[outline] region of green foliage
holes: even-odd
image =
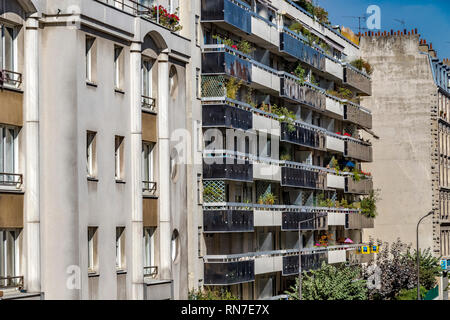
[[[237,44],[238,50],[245,54],[249,55],[252,54],[255,49],[248,41],[242,40]]]
[[[299,84],[303,84],[305,82],[306,78],[306,70],[302,68],[301,64],[298,64],[295,70],[294,69],[294,74],[300,79],[299,82],[298,80]]]
[[[231,99],[235,100],[239,91],[240,87],[242,86],[243,82],[242,80],[238,81],[238,80],[234,78],[230,78],[227,82],[226,85],[226,89],[227,97]]]
[[[278,106],[274,104],[271,109],[271,112],[279,117],[277,121],[282,122],[288,123],[288,129],[290,132],[295,131],[295,126],[294,124],[296,120],[296,117],[294,113],[286,108],[287,107],[278,107]]]
[[[420,266],[419,268],[420,272],[420,284],[425,287],[426,290],[431,290],[437,285],[436,278],[441,276],[442,272],[440,264],[440,258],[434,256],[429,248],[423,250],[419,250],[419,254]],[[417,269],[417,250],[412,251],[408,250],[405,256],[409,259],[410,263],[414,264]]]
[[[212,38],[216,40],[218,44],[223,44],[227,46],[237,50],[245,54],[250,55],[255,49],[249,42],[245,40],[241,40],[241,41],[237,43],[231,39],[227,38],[223,38],[218,35],[213,35]]]
[[[363,214],[367,217],[371,218],[375,218],[377,214],[377,209],[376,204],[377,200],[379,200],[378,194],[375,190],[371,190],[368,196],[362,199],[361,202],[361,206],[362,214]]]
[[[395,298],[395,300],[417,300],[417,288],[412,288],[414,289],[402,289]],[[428,290],[425,287],[421,286],[420,289],[421,298],[422,300],[425,296]]]
[[[320,23],[328,25],[330,24],[329,18],[329,14],[324,8],[317,6],[315,6],[314,9],[314,15],[318,20]]]
[[[259,197],[258,202],[260,204],[270,205],[274,205],[277,200],[277,198],[273,193],[269,192]]]
[[[338,266],[327,264],[324,261],[320,269],[303,273],[302,284],[302,298],[305,300],[367,300],[367,290],[366,281],[361,278],[361,269],[357,266],[346,266],[342,265]],[[290,300],[299,300],[298,291],[299,281],[297,278],[296,285],[291,287],[286,293]]]
[[[212,38],[216,40],[218,44],[223,44],[230,47],[234,47],[232,46],[235,45],[234,41],[228,38],[223,38],[218,35],[213,35]]]
[[[356,59],[350,62],[351,65],[361,71],[365,71],[368,75],[372,75],[374,70],[373,69],[369,62],[361,58],[357,59]]]
[[[229,300],[227,301],[234,300],[239,300],[237,297],[233,296],[233,294],[229,291],[225,289],[215,290],[210,289],[208,288],[209,289],[199,290],[193,290],[189,292],[188,297],[189,300]]]
[[[361,179],[361,175],[359,171],[355,168],[354,168],[352,172],[353,174],[353,180],[357,182],[359,182]]]
[[[318,82],[313,74],[311,74],[310,83],[316,86],[319,86],[319,82]]]
[[[314,15],[314,6],[311,1],[305,0],[295,0],[297,1],[293,1],[297,4],[312,15]]]

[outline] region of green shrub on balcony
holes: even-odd
[[[213,290],[208,288],[209,289],[198,290],[194,290],[190,291],[188,296],[188,300],[238,300],[238,298],[236,297],[229,291],[224,288],[220,289]]]
[[[356,59],[349,63],[351,65],[361,71],[366,73],[368,75],[372,75],[374,70],[373,69],[369,62],[361,58],[357,59]]]

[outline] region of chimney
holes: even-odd
[[[427,43],[425,39],[421,39],[419,46],[419,51],[422,52],[427,53],[429,52],[429,48]]]
[[[450,60],[447,58],[443,60],[443,63],[448,66],[450,67]]]
[[[437,54],[435,50],[433,48],[432,43],[430,43],[429,51],[428,52],[430,55],[431,56],[434,58],[437,58]]]

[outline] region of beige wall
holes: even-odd
[[[380,199],[377,204],[378,214],[375,220],[375,229],[364,230],[364,237],[366,241],[370,236],[391,242],[399,238],[403,241],[415,245],[416,225],[419,219],[432,209],[432,141],[431,112],[435,102],[436,87],[433,82],[428,57],[418,52],[419,35],[397,37],[363,37],[361,44],[362,56],[369,61],[375,70],[372,77],[373,95],[362,99],[362,104],[373,112],[373,131],[381,138],[377,140],[367,135],[373,143],[373,163],[364,164],[363,169],[373,173],[374,189],[380,189]],[[423,222],[420,231],[420,247],[433,247],[432,221],[430,218]]]
[[[14,194],[0,193],[0,228],[23,228],[23,208],[24,198],[23,194]]]
[[[23,126],[23,93],[7,90],[0,90],[0,123],[5,124],[17,126]]]

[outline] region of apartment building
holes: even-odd
[[[416,30],[404,31],[369,33],[362,36],[361,43],[362,56],[370,62],[374,68],[372,97],[363,97],[363,104],[373,112],[373,127],[381,139],[374,142],[374,162],[364,166],[374,174],[374,187],[380,189],[379,214],[376,220],[375,228],[367,232],[367,236],[371,236],[391,242],[399,238],[405,242],[416,246],[416,227],[419,219],[432,210],[434,214],[422,221],[419,231],[419,244],[422,249],[430,248],[437,257],[449,258],[448,187],[448,144],[450,89],[449,73],[450,69],[448,60],[441,61],[432,46],[422,39]],[[445,277],[441,286],[441,297],[448,282]],[[445,292],[443,298],[448,298]]]
[[[200,54],[197,63],[190,59],[195,43],[189,38],[195,27],[195,3],[179,1],[77,0],[66,1],[50,0],[42,1],[10,0],[0,2],[1,51],[0,68],[0,235],[1,242],[0,289],[4,298],[89,299],[187,299],[188,287],[188,226],[193,224],[189,210],[194,210],[188,185],[196,185],[197,175],[184,161],[188,141],[171,138],[177,130],[193,131],[192,107],[201,103],[195,99],[196,89],[191,83],[200,67]],[[158,10],[154,9],[156,4],[163,6]]]
[[[199,252],[203,269],[200,284],[210,288],[226,288],[241,299],[272,299],[281,295],[293,284],[298,273],[300,256],[303,271],[320,267],[321,263],[360,263],[362,255],[355,254],[362,241],[364,229],[373,227],[374,219],[362,213],[361,199],[369,197],[373,187],[370,174],[361,170],[362,163],[372,162],[372,147],[370,142],[361,138],[361,130],[371,131],[372,113],[360,104],[360,97],[372,95],[371,80],[366,71],[355,68],[352,63],[362,55],[359,46],[328,25],[320,22],[297,3],[287,0],[201,0],[202,57],[202,122],[205,144],[203,155],[202,192],[203,214]]]

